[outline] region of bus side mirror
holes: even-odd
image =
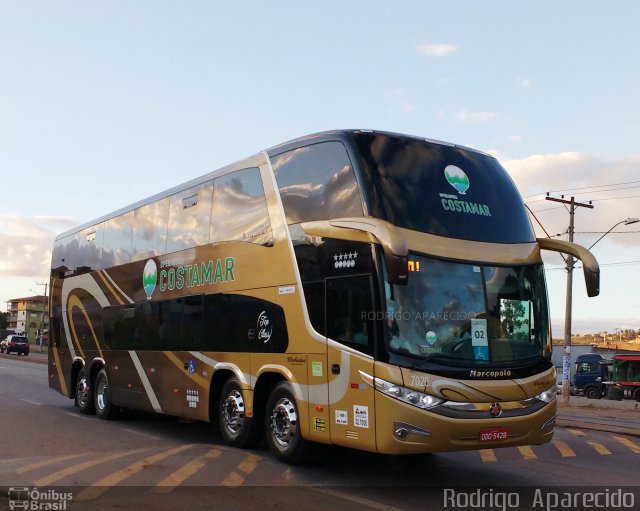
[[[387,280],[389,284],[402,285],[408,285],[408,255],[402,256],[396,255],[391,251],[386,249],[383,244],[383,250],[387,272]]]
[[[390,284],[407,285],[408,281],[408,250],[406,241],[400,230],[387,221],[371,217],[353,217],[320,221],[305,222],[301,224],[303,231],[311,235],[358,241],[378,242],[382,247],[387,271],[387,280]]]
[[[600,272],[598,262],[590,251],[583,247],[574,243],[561,240],[556,240],[545,238],[536,238],[541,249],[549,250],[568,254],[578,259],[582,262],[586,288],[589,297],[599,296],[600,287]]]

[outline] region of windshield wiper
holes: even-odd
[[[453,356],[448,355],[440,353],[433,353],[427,357],[422,360],[419,365],[420,370],[426,365],[428,365],[428,363],[442,361],[456,361],[462,364],[468,364],[473,361],[464,358]]]

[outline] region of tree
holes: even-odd
[[[500,321],[502,329],[510,335],[512,335],[520,330],[522,326],[528,324],[528,318],[527,311],[523,302],[519,300],[505,300],[501,303],[502,308],[500,312]]]
[[[8,319],[9,313],[7,312],[0,312],[0,330],[6,330],[6,327]]]

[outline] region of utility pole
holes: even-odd
[[[563,364],[562,385],[562,404],[568,405],[569,401],[569,382],[571,363],[571,345],[572,323],[572,277],[574,262],[574,258],[569,255],[566,260],[567,276],[566,292],[565,315],[564,342]],[[574,236],[574,219],[576,207],[583,207],[591,209],[595,208],[590,202],[589,204],[576,202],[573,196],[568,200],[564,199],[564,195],[560,199],[547,196],[545,200],[562,203],[569,206],[570,221],[568,232],[570,242],[573,242]]]

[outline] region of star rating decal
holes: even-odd
[[[344,253],[334,254],[334,268],[338,269],[343,268],[352,268],[355,266],[357,257],[358,257],[358,252],[350,252],[348,253]]]

